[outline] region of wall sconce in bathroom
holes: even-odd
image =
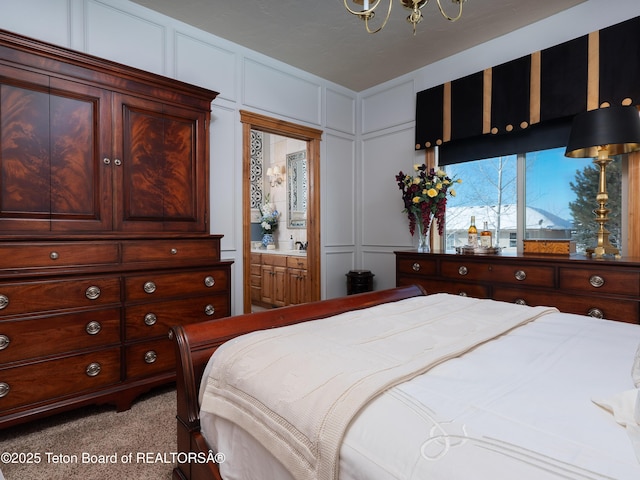
[[[271,187],[275,187],[279,185],[282,185],[283,181],[284,168],[280,166],[276,165],[276,166],[268,168],[266,173],[270,180]]]

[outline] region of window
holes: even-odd
[[[503,252],[515,252],[524,239],[575,240],[578,253],[596,244],[598,226],[594,220],[593,210],[597,208],[596,197],[599,187],[599,169],[588,159],[564,157],[565,148],[555,148],[547,150],[510,155],[444,166],[449,175],[464,180],[456,187],[457,195],[448,199],[445,235],[447,251],[454,251],[456,247],[465,245],[471,216],[475,216],[479,232],[486,221],[493,234],[494,243],[502,248]],[[607,228],[611,233],[609,238],[612,244],[620,247],[621,232],[622,160],[617,156],[607,168],[608,218]]]

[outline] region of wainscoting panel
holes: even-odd
[[[302,78],[251,59],[244,58],[243,77],[244,84],[243,88],[244,104],[249,107],[257,108],[268,112],[287,116],[291,119],[314,125],[321,125],[321,89],[319,84],[308,81]]]
[[[366,135],[370,133],[404,124],[415,120],[415,89],[413,80],[409,80],[362,97],[362,133]],[[413,135],[409,141],[410,146],[414,144]]]
[[[320,160],[324,165],[325,174],[322,180],[323,190],[328,193],[323,197],[322,214],[325,221],[322,227],[322,236],[326,246],[351,246],[355,245],[356,214],[355,216],[356,200],[355,188],[356,182],[354,161],[355,141],[329,134],[325,134],[325,140],[326,156]]]
[[[166,30],[164,26],[128,12],[123,11],[96,1],[87,1],[85,5],[85,34],[86,44],[85,49],[87,53],[152,72],[157,74],[171,76],[166,72],[165,58]]]
[[[361,218],[363,246],[403,246],[410,247],[412,239],[408,232],[408,221],[406,215],[402,213],[404,206],[395,178],[399,171],[412,174],[416,157],[413,147],[414,126],[408,127],[367,139],[363,141],[360,174],[362,214]]]
[[[324,278],[323,281],[326,286],[326,295],[322,298],[333,298],[345,296],[347,293],[347,279],[346,274],[351,270],[355,268],[355,254],[353,250],[343,249],[338,249],[331,251],[326,251],[324,260],[326,267],[323,273]]]
[[[237,101],[236,74],[236,53],[218,47],[212,44],[181,33],[176,33],[175,40],[176,78],[185,82],[201,86],[219,92],[217,99],[225,99],[231,101]],[[203,63],[202,59],[207,59]]]
[[[355,104],[356,106],[355,96],[350,96],[327,87],[326,92],[326,127],[350,135],[355,135],[356,124],[355,117],[356,111]]]

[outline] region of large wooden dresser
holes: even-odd
[[[196,322],[230,315],[230,262],[220,259],[220,237],[209,233],[209,130],[210,108],[215,92],[0,30],[0,428],[91,403],[113,403],[119,410],[128,408],[137,395],[175,378],[175,355],[167,332],[172,325]]]
[[[396,253],[396,285],[419,284],[429,293],[449,293],[480,298],[487,298],[527,305],[548,305],[557,307],[560,311],[632,323],[640,323],[640,259],[592,259],[577,255],[567,256],[493,255],[420,254],[415,251],[400,251]]]

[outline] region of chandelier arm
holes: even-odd
[[[372,4],[370,5],[369,9],[365,10],[358,11],[351,9],[348,5],[348,0],[343,0],[344,6],[348,12],[359,17],[364,17],[372,13],[377,7],[381,0],[373,0]],[[391,2],[393,0],[390,0],[390,4]]]
[[[386,24],[389,19],[392,7],[392,4],[393,0],[389,0],[388,10],[387,11],[386,16],[384,20],[380,26],[376,29],[372,31],[369,27],[369,22],[368,24],[369,18],[365,16],[365,24],[366,30],[369,34],[373,34],[378,32],[380,31],[384,28]],[[372,10],[376,7],[380,0],[378,0],[375,4],[371,9]]]
[[[463,11],[463,4],[465,0],[451,0],[455,3],[458,3],[459,7],[459,11],[456,17],[451,17],[446,13],[441,5],[441,0],[436,0],[438,5],[438,7],[443,17],[450,21],[454,22],[461,18]]]

